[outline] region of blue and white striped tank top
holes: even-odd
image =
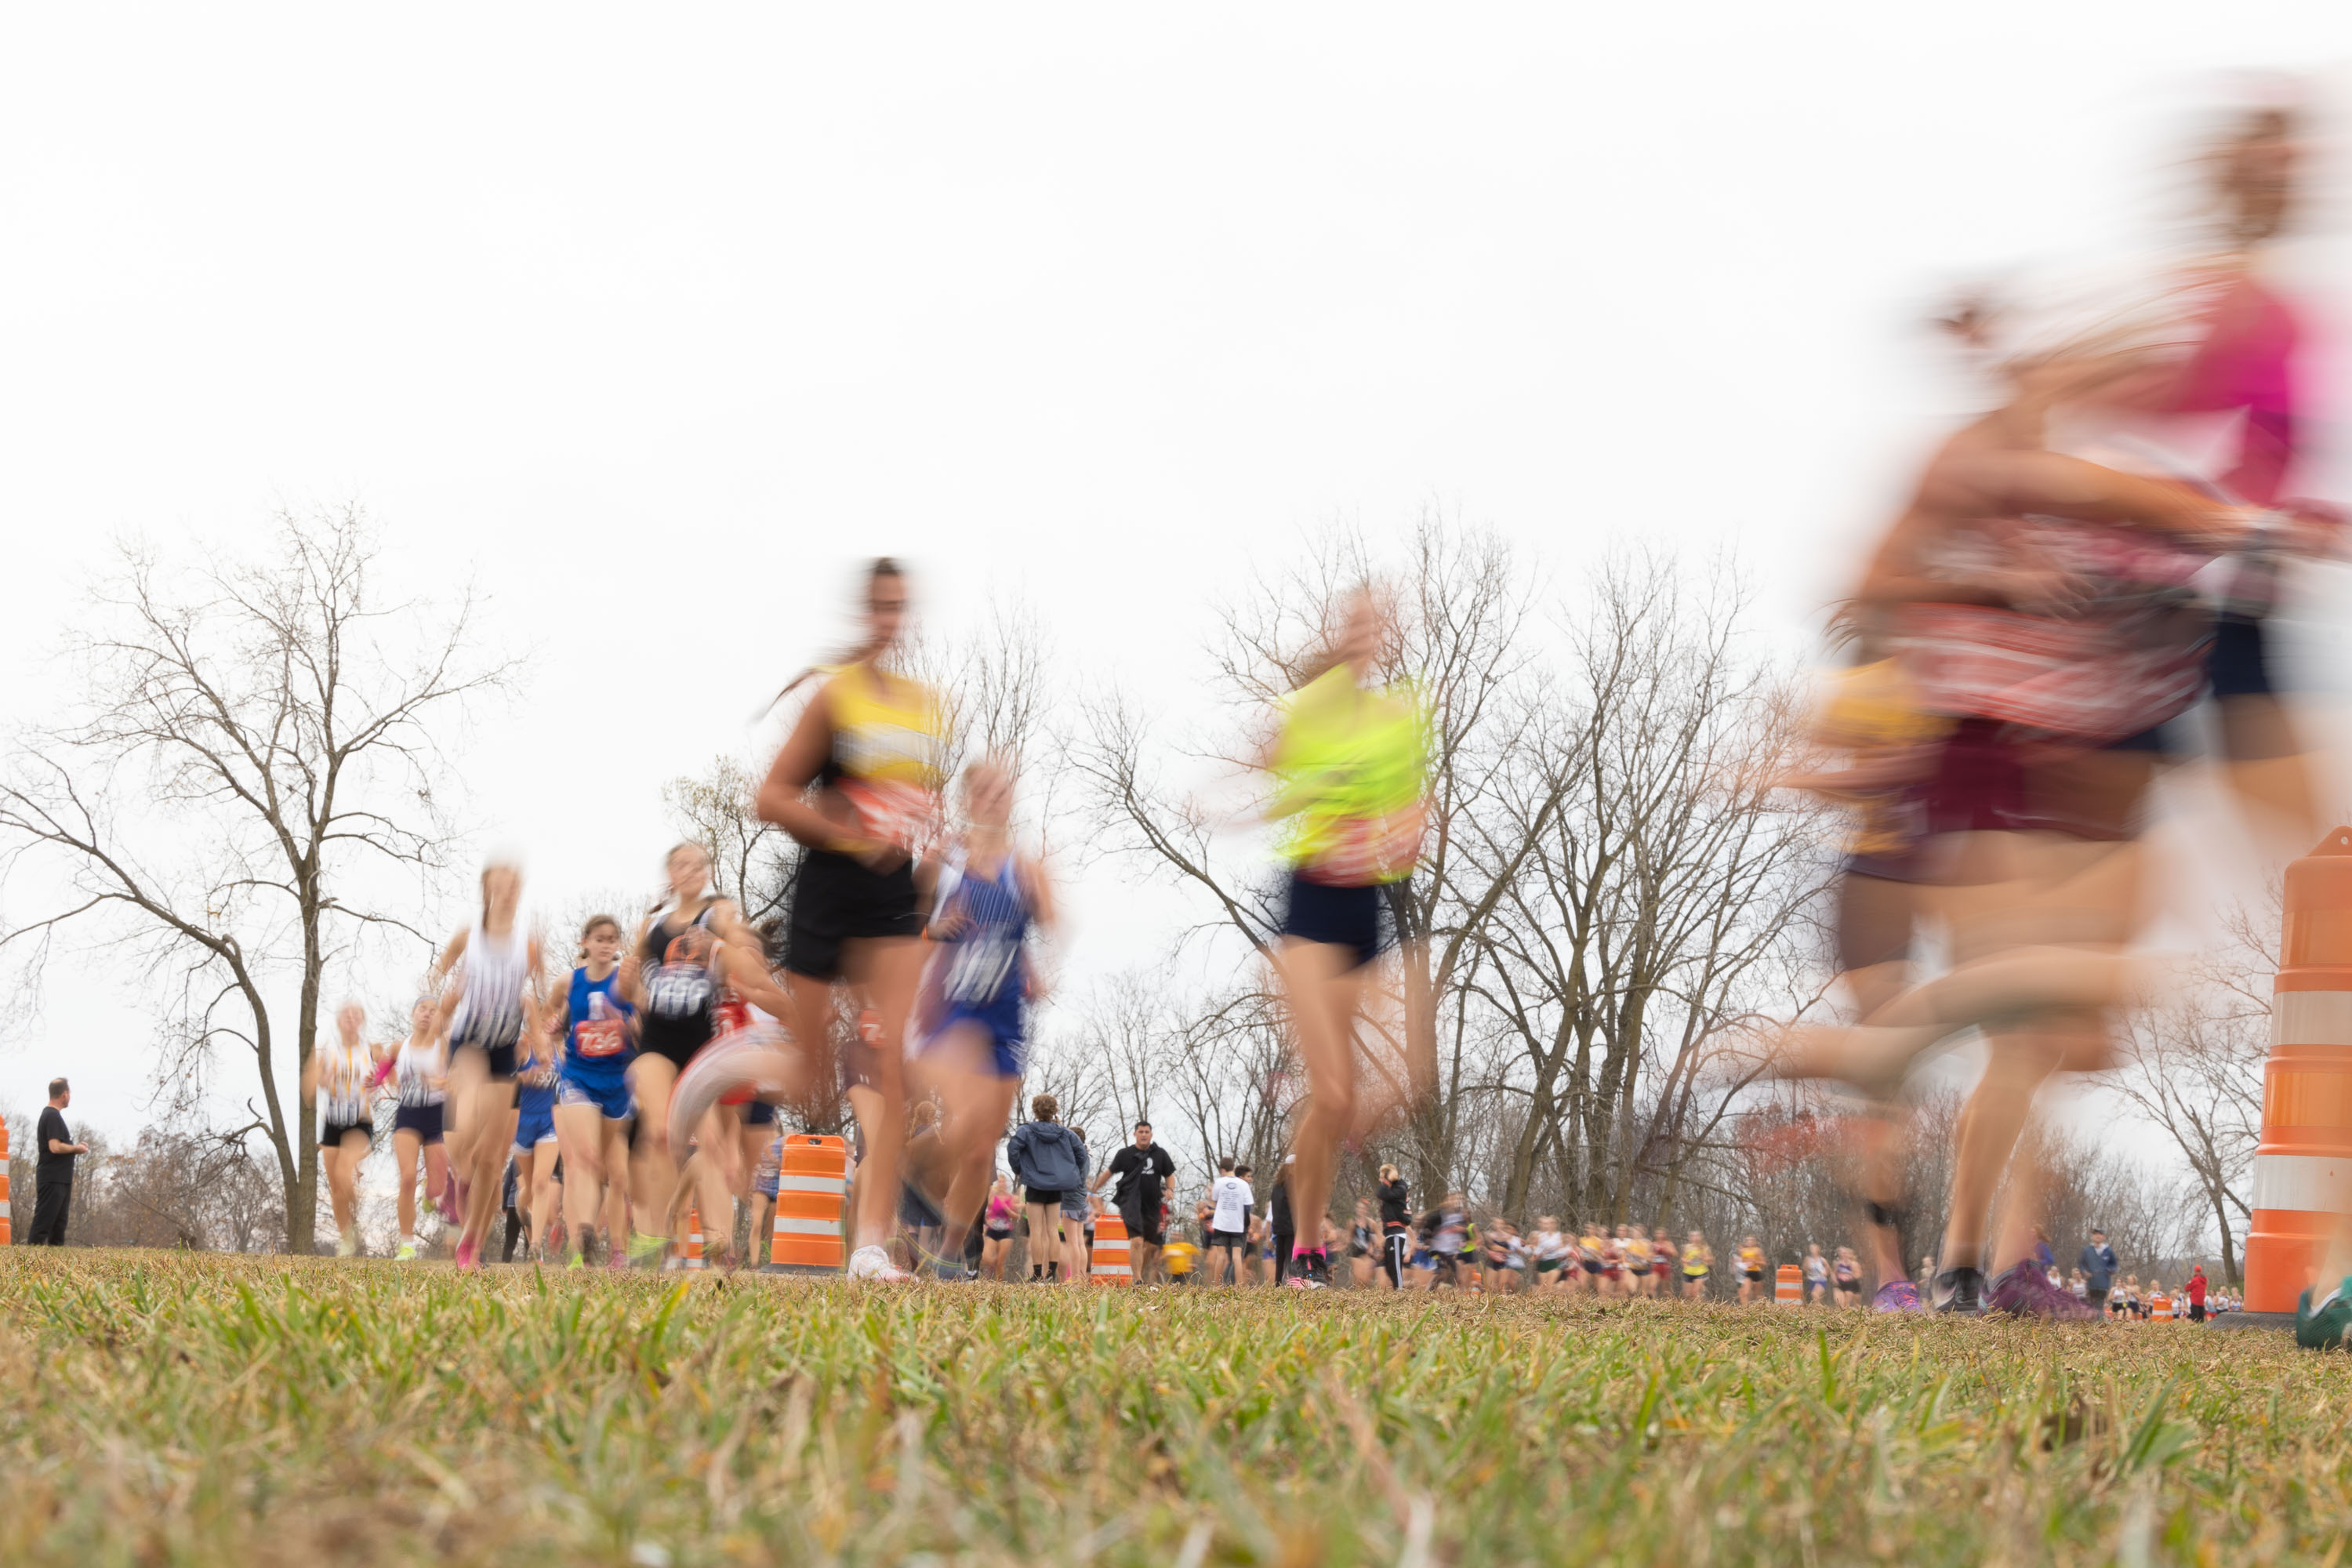
[[[1011,857],[1007,855],[992,878],[974,875],[959,857],[947,868],[952,879],[943,890],[942,910],[950,917],[962,916],[965,927],[954,940],[942,983],[943,998],[951,1005],[978,1010],[1021,999],[1025,975],[1024,944],[1031,918]]]

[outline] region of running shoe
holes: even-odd
[[[1283,1284],[1285,1288],[1296,1289],[1319,1289],[1325,1287],[1315,1279],[1309,1255],[1301,1253],[1293,1255]]]
[[[339,1233],[336,1247],[336,1256],[343,1259],[357,1257],[361,1248],[356,1230]]]
[[[906,1283],[916,1281],[916,1276],[896,1267],[884,1247],[869,1245],[856,1249],[848,1260],[847,1277],[853,1280],[883,1283]]]
[[[582,1270],[587,1267],[584,1256],[580,1252],[575,1250],[569,1254],[563,1267],[566,1271]]]
[[[2352,1329],[2352,1276],[2347,1276],[2337,1287],[2314,1303],[2313,1295],[2316,1286],[2305,1289],[2298,1300],[2295,1316],[2294,1338],[2299,1347],[2318,1350],[2344,1349],[2347,1331]]]
[[[626,1263],[632,1267],[657,1266],[667,1245],[667,1238],[656,1235],[648,1235],[633,1231],[626,1248]]]
[[[453,1169],[446,1173],[442,1190],[436,1201],[446,1223],[456,1225],[463,1223],[463,1201],[456,1173]]]
[[[1927,1310],[1916,1287],[1908,1280],[1896,1280],[1881,1287],[1873,1298],[1872,1311],[1879,1313],[1922,1313]]]
[[[2087,1320],[2096,1316],[2085,1303],[2076,1300],[2067,1290],[2050,1283],[2044,1271],[2029,1262],[2022,1262],[2003,1272],[1993,1282],[1985,1304],[1986,1310],[2008,1312],[2017,1316],[2074,1321]]]
[[[480,1266],[478,1243],[468,1238],[461,1238],[455,1247],[455,1259],[457,1268],[463,1272],[478,1270]]]
[[[414,1240],[404,1240],[398,1246],[395,1255],[395,1261],[413,1261],[419,1258],[419,1247]]]
[[[1950,1312],[1975,1314],[1982,1311],[1985,1278],[1980,1268],[1962,1267],[1937,1273],[1930,1285],[1929,1300],[1931,1310],[1938,1313]]]

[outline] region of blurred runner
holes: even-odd
[[[356,1171],[372,1148],[378,1054],[362,1038],[366,1011],[357,1001],[345,1001],[336,1013],[334,1039],[317,1043],[301,1077],[301,1093],[306,1100],[319,1095],[319,1142],[337,1233],[336,1256],[343,1258],[358,1256],[361,1244],[356,1217]]]
[[[1009,842],[1015,781],[1003,763],[990,757],[969,766],[962,776],[966,827],[942,858],[929,930],[933,952],[925,970],[921,1052],[915,1068],[943,1106],[940,1132],[949,1180],[938,1198],[945,1232],[933,1268],[961,1279],[967,1233],[986,1205],[995,1148],[1013,1110],[1027,1062],[1029,1006],[1045,993],[1045,981],[1030,952],[1033,931],[1051,933],[1055,902],[1042,867]]]
[[[1276,968],[1290,1005],[1309,1089],[1282,1186],[1291,1215],[1320,1215],[1328,1205],[1339,1147],[1389,1108],[1359,1103],[1355,1042],[1367,967],[1393,942],[1392,890],[1411,876],[1419,856],[1426,815],[1426,718],[1415,691],[1402,682],[1375,685],[1392,628],[1372,591],[1361,588],[1345,600],[1324,668],[1283,701],[1280,733],[1264,760],[1278,784],[1265,815],[1290,824],[1285,852],[1291,868]],[[1328,1259],[1318,1239],[1287,1263],[1286,1285],[1317,1289],[1329,1284]]]
[[[541,960],[540,940],[520,921],[522,873],[515,863],[493,859],[479,874],[481,910],[470,925],[459,930],[436,960],[431,981],[452,980],[441,1004],[452,1047],[448,1100],[457,1122],[448,1140],[461,1222],[455,1258],[460,1269],[477,1268],[500,1200],[502,1179],[514,1129],[518,1046],[537,1007]]]
[[[395,1258],[405,1262],[418,1258],[417,1218],[420,1183],[427,1196],[442,1192],[446,1183],[448,1163],[445,1144],[444,1116],[448,1068],[446,1041],[437,1026],[437,1009],[430,998],[422,998],[412,1007],[411,1030],[394,1058],[392,1077],[397,1101],[393,1137],[399,1237]]]
[[[601,1230],[604,1239],[604,1261],[610,1267],[625,1267],[629,1232],[629,1137],[636,1112],[627,1077],[636,1053],[630,1037],[631,1010],[618,991],[622,926],[611,914],[597,914],[585,921],[562,1014],[567,1031],[552,1120],[565,1169],[566,1268],[585,1267],[589,1238]]]
[[[853,1042],[878,1102],[860,1115],[865,1150],[856,1191],[849,1276],[863,1280],[908,1280],[887,1253],[899,1184],[905,1101],[901,1054],[922,973],[921,920],[913,857],[936,823],[948,725],[939,698],[929,688],[890,668],[908,609],[905,575],[886,557],[866,573],[866,639],[849,661],[829,672],[782,748],[758,795],[757,811],[806,847],[793,887],[784,958],[793,1001],[792,1029],[803,1072],[795,1098],[806,1099],[829,1082],[835,983],[858,990],[877,1017],[879,1046]]]

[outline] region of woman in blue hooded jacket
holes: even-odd
[[[1016,1181],[1024,1187],[1033,1279],[1054,1278],[1052,1267],[1062,1250],[1056,1242],[1065,1194],[1082,1192],[1087,1180],[1089,1161],[1085,1146],[1071,1130],[1058,1122],[1058,1102],[1052,1094],[1040,1094],[1032,1100],[1033,1120],[1017,1128],[1007,1143],[1007,1162]],[[1083,1274],[1066,1258],[1063,1277],[1083,1283]]]

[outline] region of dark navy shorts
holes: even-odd
[[[1291,876],[1281,934],[1314,943],[1350,948],[1356,967],[1367,966],[1394,943],[1382,885],[1339,886],[1310,881],[1294,870]]]

